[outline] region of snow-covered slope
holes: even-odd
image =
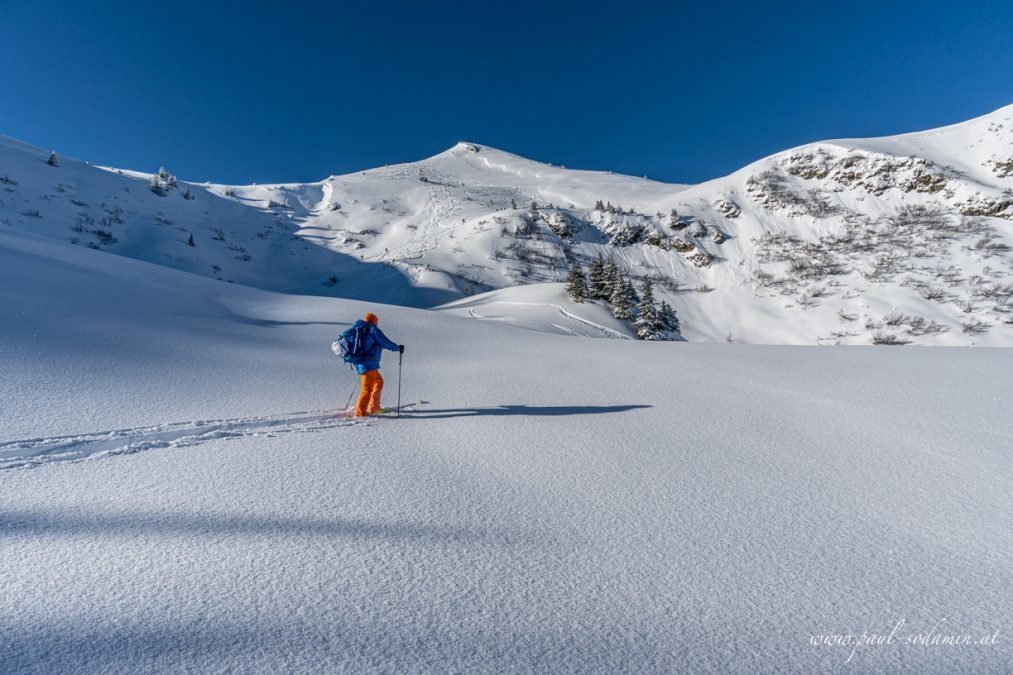
[[[239,186],[158,183],[156,195],[150,174],[102,169],[62,157],[55,168],[46,163],[49,153],[0,136],[0,223],[55,238],[262,289],[360,299],[427,308],[494,291],[564,280],[568,265],[612,253],[632,277],[654,280],[659,296],[677,308],[687,340],[807,344],[1013,344],[1010,301],[1013,290],[1013,109],[1012,105],[978,119],[947,128],[887,138],[827,141],[795,148],[757,162],[729,176],[694,186],[671,185],[603,172],[574,171],[535,162],[489,147],[465,142],[427,160],[328,178],[317,183]],[[563,309],[578,320],[600,325],[601,305],[571,305]],[[553,320],[535,322],[555,332]]]
[[[406,344],[402,398],[427,402],[401,418],[354,423],[336,416],[354,380],[327,350],[332,337],[367,307],[356,301],[260,292],[10,229],[0,228],[0,607],[0,671],[5,673],[140,672],[1008,672],[1013,666],[1008,620],[1013,594],[1010,529],[1013,427],[1007,412],[1012,352],[998,349],[838,349],[596,340],[547,334],[454,314],[371,304],[389,336]],[[476,299],[486,317],[511,300],[536,308],[559,301],[533,287]],[[818,636],[889,632],[903,620],[893,645],[825,646]],[[973,635],[967,646],[906,642],[934,629],[936,635]],[[384,359],[388,404],[395,399],[396,357]],[[978,643],[999,630],[997,644]]]

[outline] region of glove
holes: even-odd
[[[398,348],[399,353],[404,353],[405,349],[405,347],[402,343],[402,345],[399,345]]]

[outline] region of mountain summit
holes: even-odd
[[[543,307],[537,324],[544,330],[589,334],[630,335],[629,326],[603,326],[597,304],[570,304],[559,289],[571,266],[609,255],[636,281],[651,280],[659,297],[677,309],[686,339],[799,344],[1013,344],[1011,257],[1013,235],[1013,105],[985,116],[944,128],[875,139],[840,139],[803,145],[766,157],[728,176],[688,187],[598,171],[579,171],[537,162],[475,142],[462,142],[428,159],[332,177],[315,183],[238,186],[187,183],[163,169],[153,174],[92,166],[0,136],[0,223],[72,244],[152,262],[225,281],[292,293],[335,296],[422,307],[447,306],[475,318],[506,318],[521,308]],[[550,284],[513,301],[516,287]]]

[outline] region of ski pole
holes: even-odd
[[[400,418],[400,411],[401,389],[401,376],[403,353],[402,349],[399,353],[398,385],[397,413],[396,417]]]
[[[347,411],[351,403],[352,398],[354,395],[360,383],[361,377],[357,376],[353,385],[352,392],[346,404],[345,410]]]

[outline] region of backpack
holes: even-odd
[[[366,323],[365,325],[353,326],[342,333],[338,339],[332,343],[332,351],[342,358],[344,362],[355,365],[362,362],[367,356],[371,343],[376,342],[368,336],[372,325]]]

